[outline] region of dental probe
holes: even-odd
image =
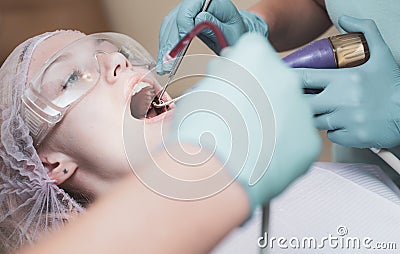
[[[179,52],[173,65],[166,84],[161,91],[161,92],[158,97],[159,99],[158,103],[153,103],[153,106],[158,107],[163,107],[164,103],[161,99],[165,92],[175,75],[183,59],[183,58],[187,51],[190,45],[191,41],[189,41],[187,45]],[[201,11],[202,12],[206,12],[212,0],[205,0],[203,7]],[[169,54],[167,54],[168,58]]]

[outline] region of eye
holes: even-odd
[[[118,50],[118,53],[122,54],[127,60],[128,58],[129,60],[130,56],[129,52],[122,48]]]
[[[63,84],[62,89],[66,89],[70,86],[78,81],[81,76],[82,76],[80,71],[78,70],[74,70],[70,76],[68,77],[67,81]]]

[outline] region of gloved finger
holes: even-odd
[[[182,38],[194,27],[195,23],[195,19],[196,17],[202,10],[205,0],[184,0],[180,5],[179,11],[178,11],[176,19],[176,22],[180,38],[181,39]],[[209,8],[213,5],[213,2],[211,2]]]
[[[294,69],[297,73],[301,79],[302,87],[304,89],[319,89],[323,90],[324,89],[329,85],[330,81],[332,75],[334,75],[334,70],[309,69],[301,68],[297,68],[299,69]]]
[[[328,131],[328,138],[333,142],[347,147],[366,148],[370,142],[371,134],[365,129],[363,124],[356,124],[357,118],[361,118],[356,116],[354,110],[350,109],[348,110],[342,110],[335,112],[331,114],[330,125],[335,128]]]
[[[170,67],[168,70],[168,66],[165,66],[163,62],[165,55],[177,44],[179,40],[179,36],[176,23],[176,18],[180,5],[178,5],[164,18],[159,32],[159,49],[157,59],[157,63],[156,70],[158,74],[162,75],[170,71]]]
[[[165,55],[174,47],[171,44],[167,43],[160,47],[157,58],[156,67],[156,71],[159,75],[163,75],[171,71],[173,65],[168,62],[164,62]]]
[[[159,50],[157,58],[156,67],[156,71],[159,75],[163,75],[171,71],[172,67],[172,64],[169,62],[164,62],[166,54],[174,47],[174,46],[168,41],[163,44],[160,43]],[[171,36],[173,36],[172,33]]]
[[[164,45],[160,46],[160,47],[157,58],[156,67],[156,71],[159,75],[163,75],[170,72],[172,68],[172,61],[165,62],[165,57],[168,53],[174,46],[170,42],[166,42]]]
[[[231,0],[213,0],[206,11],[218,19],[221,23],[231,22],[231,23],[239,17],[240,17],[238,9],[236,7]]]
[[[164,69],[162,60],[158,59],[160,58],[158,56],[156,68],[156,72],[160,75],[163,75],[167,73],[166,69],[165,71]]]
[[[314,126],[319,130],[326,130],[331,131],[338,130],[344,128],[341,124],[336,121],[335,120],[337,116],[335,114],[338,112],[332,112],[330,113],[324,114],[314,117]]]
[[[352,140],[352,136],[350,132],[349,134],[349,131],[345,129],[335,129],[337,130],[329,131],[327,132],[327,136],[329,140],[336,144],[338,144],[347,147],[354,147],[351,145],[353,145],[351,141]]]
[[[327,137],[333,142],[340,145],[347,147],[359,148],[361,149],[374,147],[375,148],[379,148],[388,147],[387,145],[379,142],[375,142],[371,136],[366,130],[362,129],[353,130],[349,129],[345,128],[347,129],[342,129],[333,131],[327,133]]]
[[[156,71],[159,75],[163,75],[171,72],[173,66],[174,60],[168,61],[164,61],[163,59],[159,59],[158,58],[156,67]]]
[[[330,140],[334,143],[347,147],[359,148],[361,149],[365,148],[369,148],[372,146],[367,142],[365,142],[361,140],[357,139],[354,138],[354,133],[350,131],[347,129],[337,129],[339,130],[329,131],[327,132],[327,136],[329,140]],[[373,147],[379,147],[379,145],[373,145]],[[358,135],[363,135],[361,134],[360,134]]]
[[[156,72],[160,75],[166,74],[163,71],[162,63],[163,65],[163,63],[161,55],[162,55],[162,49],[160,49],[157,57],[156,64]]]
[[[318,115],[327,114],[333,112],[336,108],[336,104],[331,101],[335,98],[332,99],[326,96],[324,96],[324,90],[322,93],[315,95],[311,95],[306,97],[306,99],[311,108],[313,115]]]
[[[361,32],[363,33],[370,48],[369,49],[372,56],[375,50],[381,48],[381,44],[385,44],[376,24],[373,20],[369,19],[359,19],[348,16],[341,16],[339,19],[339,24],[345,31],[350,32]]]
[[[223,25],[218,19],[211,14],[207,12],[203,12],[199,14],[198,14],[196,18],[195,19],[195,23],[196,25],[202,22],[207,21],[214,23],[220,30]],[[208,37],[215,37],[215,36],[214,32],[210,29],[205,29],[200,33]]]
[[[205,29],[199,34],[199,38],[210,48],[211,48],[214,52],[219,53],[221,49],[219,45],[218,44],[215,34],[211,29]],[[208,21],[213,23],[218,26],[220,30],[223,25],[220,21],[211,14],[207,12],[203,12],[196,16],[195,23],[196,25],[202,22]]]

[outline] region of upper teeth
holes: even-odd
[[[141,81],[143,82],[139,82],[134,88],[132,94],[132,96],[136,94],[142,90],[143,89],[147,87],[152,87],[149,83],[145,82]]]
[[[149,84],[145,82],[140,82],[134,87],[133,92],[130,103],[131,114],[134,118],[139,119],[145,118],[148,112],[151,107],[151,104],[153,100],[156,95],[154,88]]]

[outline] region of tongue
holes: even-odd
[[[130,106],[131,114],[134,118],[138,119],[142,119],[145,118],[148,112],[150,113],[149,109],[153,100],[156,95],[155,91],[152,86],[144,82],[139,82],[136,86],[134,90],[134,93],[131,99]]]

